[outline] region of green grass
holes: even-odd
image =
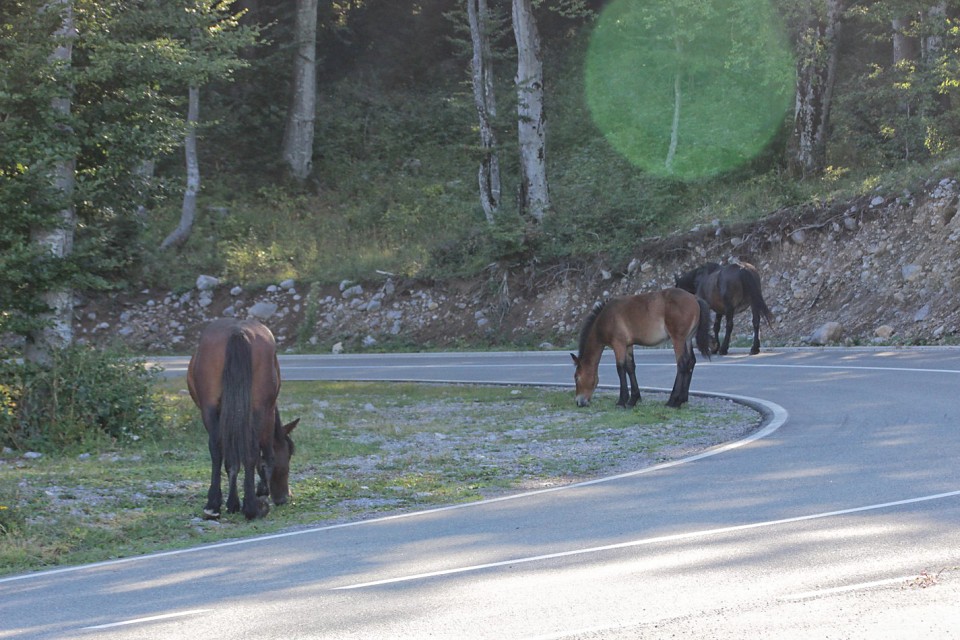
[[[570,390],[397,384],[290,382],[284,384],[281,410],[286,420],[301,416],[301,424],[293,434],[297,447],[291,470],[292,501],[287,505],[273,508],[267,518],[247,523],[240,514],[225,514],[219,523],[200,519],[210,470],[205,434],[181,380],[163,382],[162,390],[171,416],[168,432],[156,440],[142,441],[104,451],[29,459],[8,452],[0,456],[0,574],[104,560],[271,532],[291,527],[361,519],[383,514],[473,501],[507,492],[563,484],[609,472],[642,467],[679,454],[671,448],[688,442],[702,448],[742,433],[758,424],[756,413],[733,403],[695,398],[680,411],[663,407],[664,397],[649,394],[635,410],[616,409],[613,393],[600,393],[590,409],[576,409]]]

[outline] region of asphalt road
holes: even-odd
[[[465,506],[309,530],[91,566],[0,579],[0,638],[590,638],[960,638],[960,429],[960,348],[893,350],[773,350],[753,357],[738,353],[697,364],[691,390],[748,397],[767,413],[767,427],[751,440],[688,460],[610,479]],[[281,360],[285,379],[384,379],[571,384],[573,367],[566,352],[285,357]],[[664,350],[637,350],[640,384],[668,388],[673,382],[672,354]],[[600,381],[614,383],[613,364],[604,360]],[[186,359],[167,359],[167,371],[176,376]]]

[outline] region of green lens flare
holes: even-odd
[[[603,11],[592,35],[586,62],[586,95],[592,117],[611,145],[632,162],[648,171],[682,179],[694,179],[714,175],[744,164],[764,148],[783,123],[793,95],[794,63],[779,20],[768,0],[613,0]]]

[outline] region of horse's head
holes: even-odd
[[[299,423],[299,418],[274,431],[274,464],[269,482],[269,489],[271,498],[275,505],[281,505],[286,503],[291,495],[289,488],[289,481],[290,461],[295,449],[290,434]]]
[[[598,384],[599,379],[596,368],[588,366],[583,366],[582,359],[571,353],[572,360],[575,366],[574,378],[575,386],[575,399],[578,407],[585,407],[589,405],[593,394]]]
[[[698,269],[694,269],[675,276],[675,287],[682,289],[691,293],[695,293],[697,285]]]

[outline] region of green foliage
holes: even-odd
[[[46,2],[30,0],[0,7],[0,265],[0,332],[26,333],[42,310],[41,293],[65,282],[76,288],[145,285],[176,289],[191,286],[199,272],[250,285],[291,277],[323,283],[370,276],[376,270],[411,276],[439,278],[479,274],[490,265],[602,255],[618,261],[645,239],[712,220],[743,222],[782,207],[863,188],[864,176],[955,153],[959,139],[960,34],[954,21],[933,20],[924,2],[909,34],[919,41],[936,34],[943,47],[910,64],[891,68],[889,19],[904,12],[903,2],[856,3],[846,17],[828,147],[831,170],[823,180],[792,181],[779,171],[786,135],[756,145],[760,155],[725,174],[719,160],[704,170],[713,178],[692,180],[658,177],[633,165],[595,125],[585,95],[585,61],[600,2],[545,0],[535,4],[544,47],[548,176],[554,209],[538,229],[527,228],[516,215],[517,163],[515,61],[507,0],[491,1],[498,114],[495,120],[503,182],[502,208],[496,225],[487,225],[478,201],[476,173],[480,155],[462,2],[429,0],[412,5],[384,0],[326,3],[319,8],[318,97],[313,181],[305,187],[280,181],[279,152],[291,84],[293,6],[266,0],[239,22],[223,1],[77,2],[80,37],[74,48],[73,115],[65,123],[48,105],[63,89],[48,59],[57,16],[38,11]],[[685,63],[690,79],[718,75],[703,69],[720,58],[740,89],[717,88],[718,102],[705,101],[704,113],[722,116],[723,104],[754,106],[753,79],[780,59],[746,38],[771,26],[743,0],[634,4],[671,28],[621,53],[641,60],[613,70],[627,75],[610,90],[638,90],[615,115],[645,116],[673,102],[673,73],[668,70],[662,96],[643,90],[644,65],[656,56]],[[161,254],[156,248],[178,221],[185,86],[204,81],[200,148],[203,189],[193,236],[177,253]],[[50,223],[62,203],[48,169],[59,157],[77,156],[75,257],[62,263],[43,259],[30,245],[30,233]],[[784,2],[777,5],[796,30],[809,3]],[[712,12],[727,31],[687,18]],[[692,56],[697,42],[714,43],[718,55]],[[687,80],[683,96],[701,94],[705,85]],[[707,138],[721,140],[737,131],[720,125]],[[140,170],[148,159],[157,161],[154,176]],[[668,118],[648,126],[669,132]],[[748,126],[759,118],[750,116],[735,124]],[[655,156],[662,166],[667,150],[664,146]]]
[[[182,0],[175,3],[143,0],[130,3],[106,2],[71,2],[75,28],[69,61],[56,61],[51,54],[59,43],[55,36],[62,17],[54,4],[29,1],[5,4],[0,13],[0,206],[0,333],[28,334],[37,329],[46,310],[40,297],[51,290],[104,288],[109,278],[122,284],[142,252],[140,208],[155,204],[164,180],[152,178],[145,166],[175,150],[183,137],[183,97],[190,83],[203,83],[213,76],[222,80],[243,64],[235,51],[255,42],[256,28],[239,26],[224,0]],[[67,256],[57,259],[32,246],[37,232],[59,223],[61,211],[69,209],[76,214],[77,230],[69,230]],[[71,167],[73,188],[65,189],[57,172],[60,166]],[[68,101],[69,114],[53,106],[54,100]]]
[[[98,446],[118,441],[125,443],[156,436],[163,427],[164,411],[154,393],[158,372],[146,368],[143,362],[114,351],[99,351],[90,347],[73,346],[53,354],[53,361],[48,368],[6,360],[0,366],[0,440],[4,445],[23,450],[30,449],[45,452],[57,452],[81,446]]]

